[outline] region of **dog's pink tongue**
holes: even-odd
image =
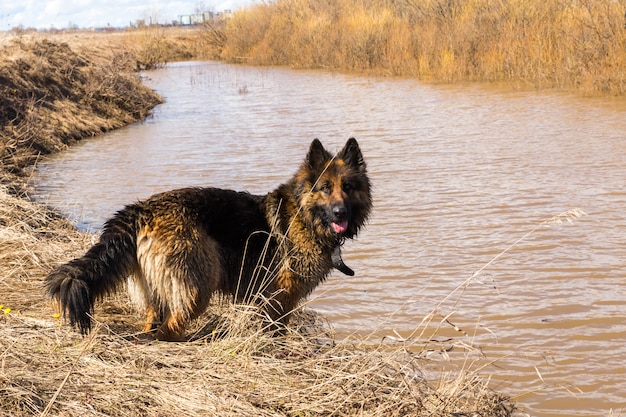
[[[333,222],[331,225],[335,232],[339,234],[340,233],[342,233],[346,231],[348,226],[348,221],[341,221],[343,222],[337,223]]]

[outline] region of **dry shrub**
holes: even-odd
[[[626,5],[623,1],[601,0],[590,2],[564,2],[557,0],[507,0],[496,2],[485,0],[409,0],[402,2],[386,0],[344,0],[333,2],[326,0],[280,0],[260,4],[236,13],[222,28],[211,27],[212,38],[219,39],[220,58],[231,61],[265,65],[290,65],[299,67],[362,71],[385,75],[407,75],[435,81],[516,81],[536,87],[575,90],[588,94],[623,95],[626,91]]]
[[[140,29],[123,31],[112,35],[117,38],[117,46],[132,53],[132,57],[136,62],[136,70],[142,70],[160,68],[169,62],[196,59],[210,59],[215,58],[217,53],[210,40],[214,43],[219,41],[206,35],[210,31],[196,28],[147,26]],[[217,22],[211,22],[206,25],[207,29]]]
[[[263,4],[250,9],[244,9],[238,12],[225,23],[221,36],[224,41],[219,45],[221,50],[220,57],[226,57],[229,61],[236,62],[246,61],[251,56],[255,56],[255,62],[270,64],[270,53],[258,54],[253,53],[253,48],[258,49],[262,47],[261,43],[266,34],[267,28],[270,24],[270,18],[272,10],[272,6]],[[212,27],[211,33],[211,39],[215,37],[214,31],[220,28]]]

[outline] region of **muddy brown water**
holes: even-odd
[[[459,365],[453,354],[462,356],[481,375],[491,375],[493,389],[512,395],[525,412],[534,416],[581,416],[618,415],[626,403],[626,189],[626,104],[621,100],[577,98],[553,93],[503,91],[487,86],[433,86],[406,79],[378,79],[328,73],[256,68],[197,62],[174,65],[145,74],[146,81],[167,99],[148,120],[85,142],[39,165],[34,177],[37,197],[63,210],[84,228],[96,231],[107,217],[123,205],[156,192],[189,185],[207,185],[265,193],[292,175],[304,156],[311,140],[317,136],[329,149],[338,151],[348,137],[357,136],[365,155],[373,183],[374,209],[369,225],[356,241],[345,244],[344,259],[357,273],[353,278],[335,272],[311,297],[310,306],[324,314],[338,333],[392,344],[410,336],[437,340],[429,357],[445,370]],[[588,215],[559,223],[541,224],[545,220],[574,209],[581,209]],[[438,348],[455,347],[449,354],[439,353]]]

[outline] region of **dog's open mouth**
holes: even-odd
[[[348,221],[346,220],[339,222],[332,222],[331,225],[334,231],[338,234],[343,233],[347,230],[348,226]]]

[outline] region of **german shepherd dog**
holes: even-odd
[[[183,341],[186,325],[205,311],[212,295],[219,293],[244,302],[265,300],[264,314],[273,330],[285,329],[291,311],[324,280],[333,267],[351,276],[354,272],[342,262],[340,248],[346,239],[353,239],[365,223],[372,207],[369,181],[363,156],[356,140],[351,137],[335,157],[316,138],[311,144],[305,160],[291,180],[266,195],[258,195],[215,188],[185,188],[157,194],[145,200],[126,206],[106,222],[98,242],[83,256],[60,266],[46,277],[45,286],[50,296],[57,301],[64,316],[85,335],[91,330],[94,302],[116,291],[126,282],[132,300],[146,315],[145,332],[153,332],[158,340]]]

